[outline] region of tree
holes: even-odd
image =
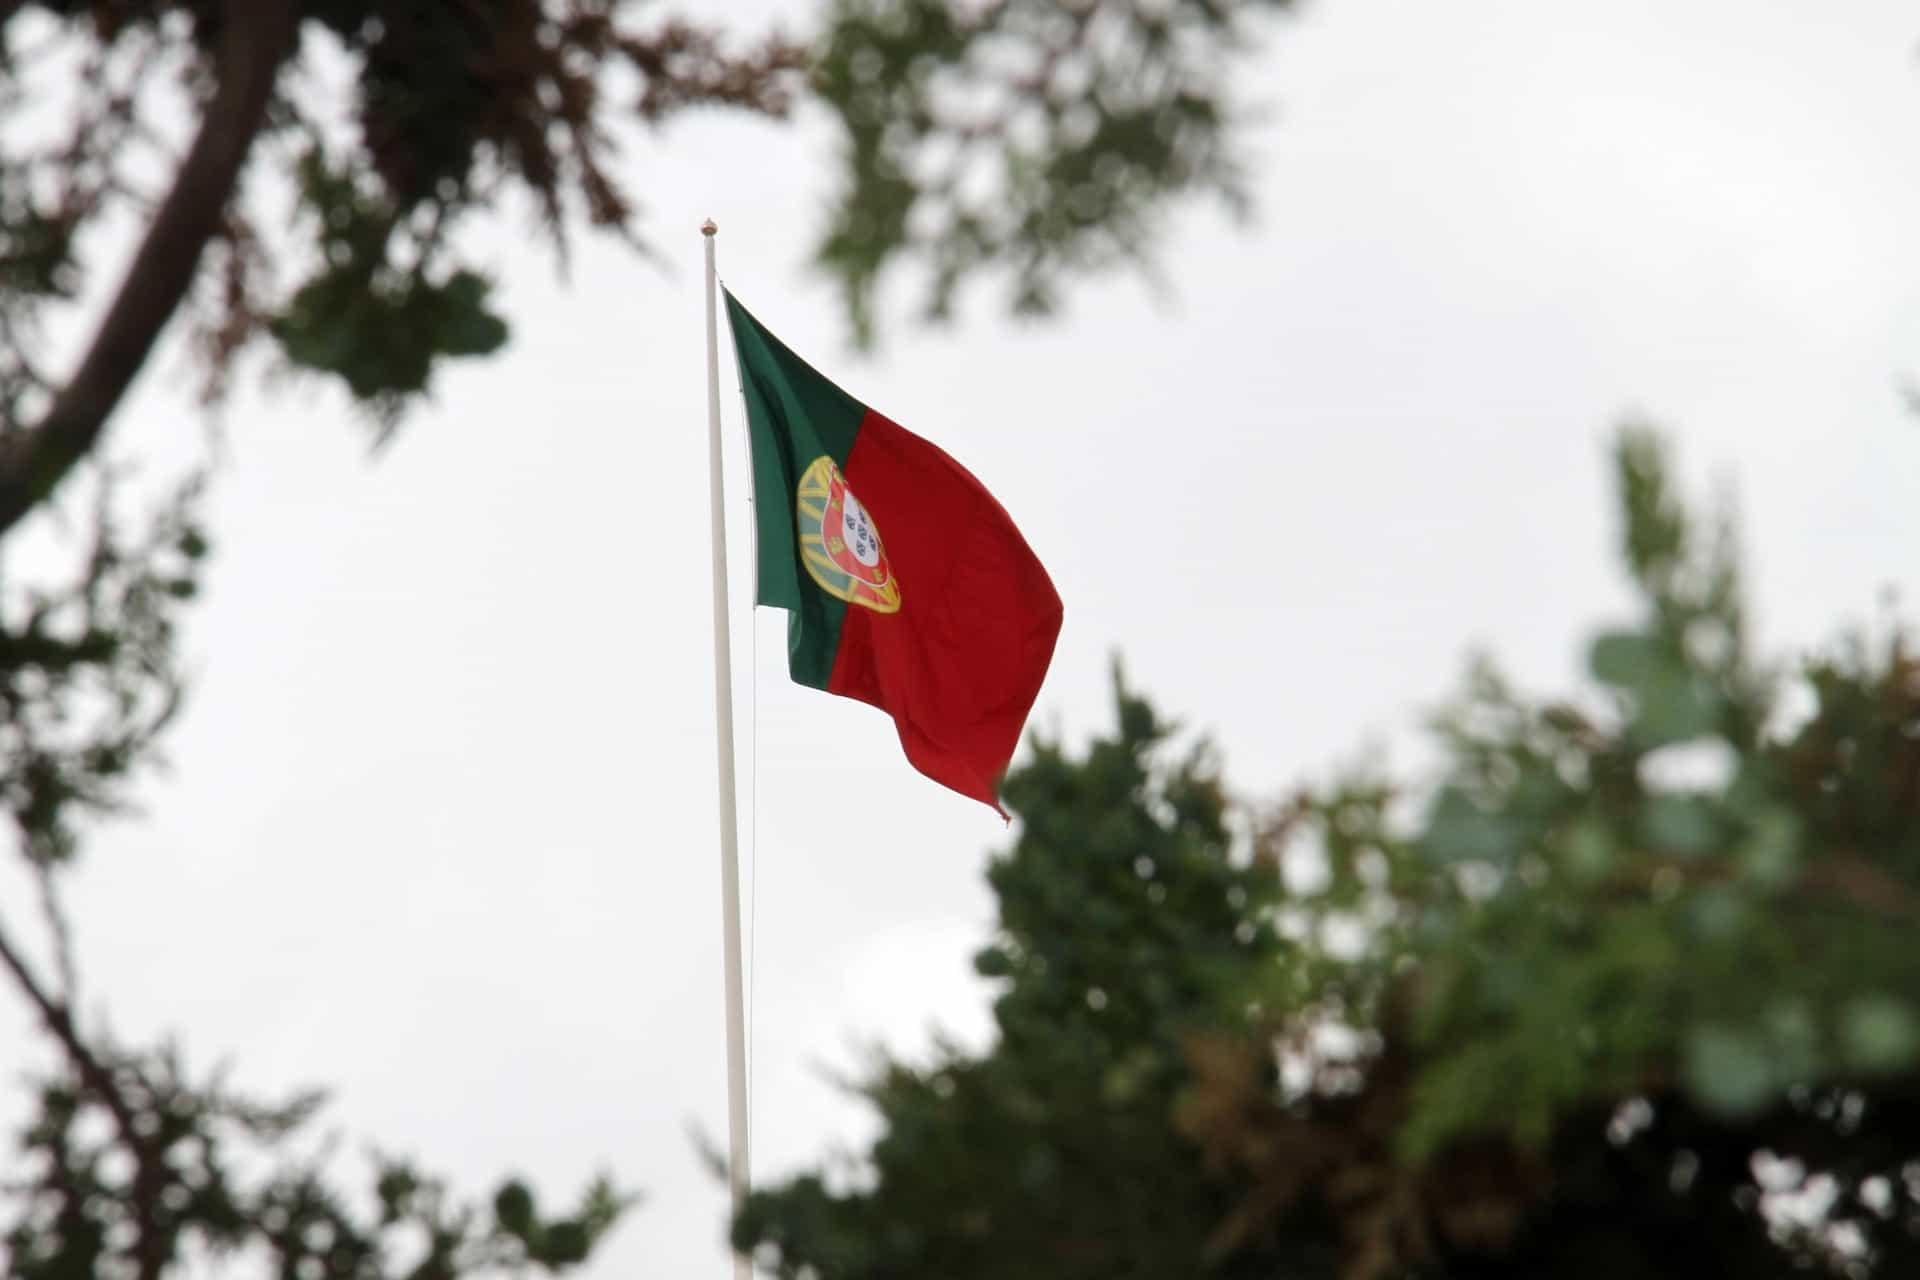
[[[1758,662],[1746,642],[1729,528],[1688,515],[1653,436],[1630,430],[1616,452],[1627,560],[1644,613],[1592,642],[1593,688],[1568,701],[1523,698],[1483,662],[1437,728],[1445,762],[1434,785],[1412,789],[1363,772],[1254,816],[1237,851],[1225,793],[1205,754],[1163,762],[1164,726],[1135,694],[1119,689],[1119,730],[1074,759],[1049,741],[1006,788],[1024,826],[992,871],[1000,927],[975,966],[999,985],[996,1044],[978,1056],[947,1048],[930,1065],[890,1064],[866,1085],[885,1127],[860,1169],[804,1175],[753,1196],[734,1233],[785,1277],[977,1276],[1658,1277],[1915,1274],[1920,1254],[1920,962],[1910,941],[1920,912],[1920,666],[1902,634],[1852,639],[1795,673]],[[1796,684],[1813,709],[1793,720],[1782,695]]]
[[[1055,743],[1037,743],[1032,761],[1009,777],[1003,794],[1024,823],[1018,841],[989,873],[1002,907],[998,935],[975,963],[1005,985],[993,1008],[1001,1043],[977,1059],[949,1048],[927,1069],[892,1063],[867,1088],[886,1130],[871,1152],[871,1191],[840,1192],[822,1175],[754,1194],[736,1232],[737,1244],[778,1249],[781,1274],[859,1277],[936,1272],[946,1276],[1170,1276],[1190,1271],[1214,1225],[1232,1209],[1226,1188],[1205,1178],[1201,1156],[1170,1124],[1171,1107],[1186,1075],[1181,1036],[1200,1026],[1242,1028],[1241,982],[1281,961],[1279,937],[1249,924],[1275,899],[1273,877],[1230,860],[1226,800],[1206,751],[1159,764],[1169,729],[1125,686],[1117,686],[1119,730],[1074,761]]]
[[[64,507],[90,509],[89,533],[60,572],[10,573],[0,588],[0,800],[41,894],[42,939],[32,946],[17,918],[0,919],[0,970],[36,1017],[52,1059],[37,1082],[22,1179],[0,1186],[0,1239],[10,1276],[160,1276],[192,1255],[243,1252],[284,1276],[433,1276],[578,1264],[630,1200],[601,1179],[569,1213],[541,1213],[531,1189],[508,1179],[485,1209],[453,1204],[441,1183],[402,1162],[378,1160],[370,1200],[346,1195],[296,1141],[319,1095],[262,1104],[188,1072],[173,1049],[128,1046],[77,1016],[79,986],[58,887],[79,853],[82,822],[118,808],[182,699],[173,639],[209,552],[196,504],[210,476],[193,473],[152,508],[138,508],[109,459],[107,430],[129,385],[169,325],[181,320],[214,403],[254,356],[340,385],[384,440],[449,359],[495,356],[510,337],[487,278],[463,255],[462,229],[503,203],[531,203],[561,264],[582,227],[641,244],[636,202],[613,165],[622,131],[711,106],[780,118],[800,93],[836,115],[848,140],[818,262],[843,288],[855,333],[870,335],[878,285],[898,265],[923,274],[929,313],[945,315],[962,283],[986,272],[1009,275],[1020,309],[1048,309],[1068,275],[1147,255],[1161,210],[1185,192],[1237,193],[1226,72],[1245,45],[1250,17],[1285,0],[1094,0],[1064,8],[1036,0],[835,0],[809,42],[773,33],[742,40],[715,26],[656,16],[639,0],[475,0],[420,5],[354,0],[0,0],[0,510],[5,546]],[[129,225],[137,241],[116,284],[103,288],[98,264]],[[330,97],[319,71],[345,67],[351,93]],[[51,122],[15,108],[64,103]],[[998,193],[959,178],[987,170]]]

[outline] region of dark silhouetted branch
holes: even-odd
[[[200,128],[82,361],[38,423],[0,441],[0,535],[10,529],[53,491],[65,475],[96,446],[106,423],[190,287],[206,244],[216,232],[253,140],[261,127],[279,68],[292,49],[297,25],[293,0],[234,0],[226,5],[215,61],[216,90],[204,109]]]

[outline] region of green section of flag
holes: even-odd
[[[796,520],[796,490],[800,477],[814,460],[824,455],[844,467],[867,409],[809,366],[757,322],[730,293],[725,296],[750,430],[758,550],[757,602],[789,610],[789,671],[795,682],[826,690],[832,671],[847,604],[820,589],[801,565]]]

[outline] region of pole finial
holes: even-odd
[[[713,237],[718,231],[717,225],[710,217],[702,223],[700,230],[703,235],[709,237]]]

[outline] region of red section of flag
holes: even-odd
[[[996,790],[1048,668],[1062,621],[1062,603],[1047,573],[999,502],[950,455],[870,409],[863,419],[844,468],[848,486],[872,515],[902,597],[898,613],[854,607],[847,609],[828,691],[868,702],[892,715],[910,763],[937,782],[998,809]]]

